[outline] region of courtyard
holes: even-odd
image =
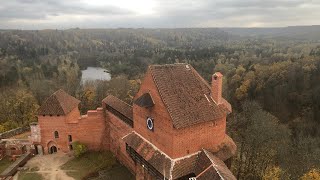
[[[134,176],[123,166],[118,163],[114,157],[111,152],[105,151],[107,152],[88,152],[77,158],[76,158],[71,155],[63,153],[57,153],[49,155],[38,156],[32,157],[22,169],[14,176],[13,180],[75,180],[88,179],[92,180],[107,179],[117,179],[122,180],[129,179],[134,179]]]

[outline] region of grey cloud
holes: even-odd
[[[183,0],[156,0],[154,9],[154,14],[137,16],[134,12],[126,10],[121,7],[107,6],[89,6],[78,0],[13,0],[0,2],[0,28],[20,28],[25,29],[62,28],[81,27],[85,28],[106,27],[167,27],[171,28],[178,27],[204,27],[221,26],[225,27],[246,26],[251,26],[257,24],[263,26],[284,26],[297,25],[320,24],[318,18],[320,14],[318,10],[320,7],[320,1],[306,0]],[[68,22],[51,22],[48,17],[67,17],[69,16],[85,15],[86,19],[78,19]],[[18,25],[15,20],[24,20]],[[42,20],[41,23],[35,23],[35,20]]]
[[[47,17],[51,15],[55,16],[68,14],[75,15],[106,15],[129,14],[133,13],[125,10],[124,10],[119,7],[108,6],[92,7],[86,5],[78,1],[72,0],[65,1],[63,0],[14,0],[10,1],[5,1],[0,4],[1,11],[0,12],[0,18],[13,19],[42,19]]]

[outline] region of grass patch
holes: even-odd
[[[0,173],[1,173],[13,163],[13,161],[10,161],[9,157],[7,156],[6,156],[1,160],[0,161]]]
[[[19,171],[18,180],[42,180],[44,179],[42,175],[35,172],[25,171],[21,171],[20,173]]]
[[[76,179],[76,180],[80,180],[87,176],[96,172],[100,170],[110,168],[116,164],[116,159],[111,152],[107,151],[102,151],[104,152],[87,152],[79,157],[73,159],[69,161],[60,168],[64,170],[65,170],[67,174],[68,175]]]
[[[97,175],[93,177],[88,178],[88,180],[124,180],[135,180],[135,176],[124,166],[118,163],[111,168],[102,170],[103,171],[99,171],[98,175]]]

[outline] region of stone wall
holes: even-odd
[[[0,139],[4,139],[12,137],[16,135],[21,134],[30,130],[30,127],[28,126],[24,127],[21,127],[7,131],[0,134]]]
[[[30,137],[29,137],[31,142],[34,144],[37,144],[41,142],[41,139],[40,128],[38,124],[39,123],[31,123],[30,125],[30,129],[31,133]]]

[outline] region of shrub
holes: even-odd
[[[75,142],[72,143],[72,144],[74,152],[75,157],[79,157],[83,154],[87,152],[87,147],[86,145],[81,143],[77,141]]]

